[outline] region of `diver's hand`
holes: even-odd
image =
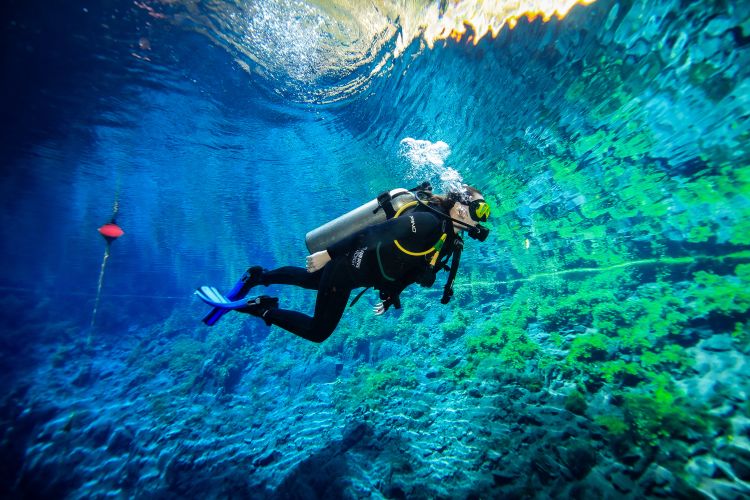
[[[331,261],[331,257],[328,252],[324,250],[325,251],[320,251],[307,256],[306,259],[306,268],[309,273],[315,272],[323,268],[327,263]]]

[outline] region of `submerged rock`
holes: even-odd
[[[613,486],[619,491],[624,494],[628,494],[634,492],[636,489],[636,484],[629,476],[622,472],[616,472],[611,478]]]
[[[734,474],[740,479],[744,481],[750,481],[750,443],[745,439],[739,439],[734,442],[726,446],[720,447],[717,451],[717,456],[722,460],[729,464]]]
[[[133,432],[124,427],[119,427],[112,432],[112,433],[107,444],[107,449],[113,453],[120,454],[127,452],[130,448],[133,441]]]
[[[709,456],[701,456],[693,458],[689,461],[685,468],[686,472],[697,478],[706,477],[714,477],[717,470],[715,460]]]
[[[597,452],[585,441],[576,439],[570,440],[566,447],[560,452],[561,459],[575,479],[583,479],[597,463]]]
[[[512,469],[504,469],[502,470],[497,470],[492,472],[492,476],[495,486],[504,486],[515,482],[521,478],[521,476],[519,472]]]
[[[549,455],[545,453],[534,455],[531,461],[532,466],[543,483],[548,483],[553,479],[559,477],[562,473],[563,466],[557,462]]]
[[[254,466],[259,467],[264,467],[269,465],[277,461],[281,458],[282,454],[277,450],[272,450],[256,459],[253,463]]]
[[[714,335],[708,339],[705,340],[699,344],[702,349],[713,352],[725,352],[733,350],[733,340],[731,336],[727,334],[723,334],[719,335]]]

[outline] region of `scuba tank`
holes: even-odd
[[[328,248],[335,243],[365,228],[385,221],[392,218],[398,210],[409,202],[413,202],[417,199],[414,191],[425,186],[423,185],[411,190],[398,188],[383,193],[373,200],[307,233],[305,239],[307,248],[311,254]]]

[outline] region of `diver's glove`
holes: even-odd
[[[398,295],[394,297],[389,296],[383,297],[384,294],[381,293],[382,300],[376,304],[373,308],[373,312],[376,316],[384,314],[391,306],[395,307],[396,309],[400,309],[401,307],[400,299]]]
[[[426,268],[416,277],[415,282],[419,284],[420,286],[428,288],[432,286],[436,280],[436,274],[431,268]]]

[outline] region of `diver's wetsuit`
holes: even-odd
[[[414,281],[428,287],[434,282],[436,273],[450,256],[456,236],[451,223],[431,213],[417,209],[380,224],[369,227],[331,246],[328,250],[331,260],[322,269],[310,274],[304,268],[288,266],[264,273],[261,280],[264,285],[277,284],[287,284],[318,290],[314,316],[309,316],[292,310],[270,309],[262,316],[266,321],[313,342],[321,342],[330,336],[341,319],[352,290],[356,288],[373,286],[381,291],[381,297],[397,303],[400,292]],[[396,247],[394,240],[398,240],[402,247],[414,253],[424,252],[437,243],[443,234],[448,235],[440,253],[439,264],[431,271],[429,264],[433,251],[424,256],[411,256]]]

